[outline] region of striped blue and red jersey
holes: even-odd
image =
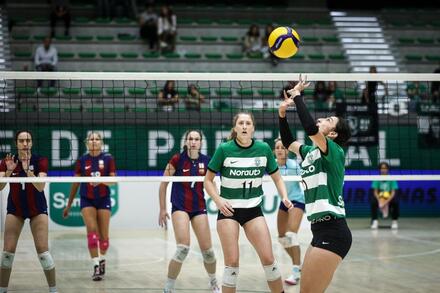
[[[110,154],[106,153],[102,153],[95,157],[88,154],[84,155],[77,160],[75,170],[75,175],[78,176],[91,177],[108,176],[112,173],[116,172],[115,162],[113,158]],[[80,188],[80,193],[81,197],[92,199],[109,196],[110,194],[110,190],[108,186],[101,184],[94,186],[90,183],[81,183]]]
[[[32,183],[10,183],[7,210],[10,213],[23,218],[31,218],[42,213],[47,214],[47,204],[44,191],[38,191]],[[40,173],[48,173],[48,158],[40,156],[36,154],[32,154],[29,164],[29,170],[33,171],[36,177],[38,177]],[[20,161],[18,159],[16,168],[13,171],[10,177],[28,177]],[[6,172],[7,170],[5,159],[0,162],[0,172]],[[17,154],[14,158],[18,158]]]
[[[172,182],[171,201],[172,205],[178,209],[188,212],[196,212],[206,210],[206,205],[204,197],[203,182]],[[175,170],[174,176],[203,176],[205,175],[210,158],[200,153],[198,159],[194,160],[189,157],[186,150],[184,152],[174,155],[168,163],[173,166]]]

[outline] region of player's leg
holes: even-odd
[[[248,239],[255,249],[259,257],[264,269],[269,287],[271,291],[278,293],[283,292],[283,286],[281,278],[281,274],[273,255],[271,238],[264,216],[260,216],[248,221],[243,225],[246,235]]]
[[[97,211],[95,207],[91,206],[88,206],[81,209],[83,220],[86,226],[88,246],[89,253],[92,259],[93,267],[93,273],[92,278],[94,281],[98,281],[102,279],[100,275],[99,262],[99,254],[98,250],[99,244],[99,235],[97,219]]]
[[[371,229],[377,229],[378,227],[378,214],[379,204],[378,200],[374,194],[370,194],[370,199],[371,217]]]
[[[109,228],[111,215],[111,211],[105,208],[103,209],[98,209],[97,212],[98,229],[99,235],[99,246],[100,258],[99,263],[101,277],[105,275],[105,269],[106,263],[105,256],[110,244],[109,239]]]
[[[291,285],[296,285],[300,276],[301,254],[298,237],[298,233],[299,227],[301,223],[303,215],[303,209],[295,207],[290,211],[286,211],[282,209],[279,210],[277,219],[278,225],[279,240],[281,244],[292,259],[292,274],[284,281]]]
[[[24,219],[16,216],[12,214],[7,214],[5,221],[4,241],[3,250],[1,258],[0,279],[0,293],[7,292],[7,289],[10,277],[12,266],[19,237],[23,227],[24,223]]]
[[[216,276],[216,259],[214,251],[212,245],[211,234],[207,214],[202,214],[195,216],[191,219],[191,223],[199,244],[202,253],[204,265],[210,279],[210,286],[211,290],[215,292],[219,292],[218,282]]]
[[[31,230],[34,240],[35,247],[42,267],[44,271],[49,288],[49,292],[57,292],[56,285],[56,279],[55,264],[53,259],[49,251],[48,246],[48,216],[45,214],[40,214],[30,219],[30,226]]]
[[[324,292],[330,283],[332,279],[334,273],[337,267],[342,260],[340,256],[333,252],[321,248],[315,247],[310,246],[306,254],[303,265],[302,270],[300,288],[300,293],[305,293]]]
[[[239,224],[237,221],[230,219],[222,219],[217,221],[217,230],[220,240],[224,257],[224,262],[225,266],[223,274],[222,289],[222,293],[236,293],[236,285],[239,272],[239,247],[238,243],[239,237]]]
[[[176,279],[180,272],[183,263],[187,256],[189,252],[190,244],[190,232],[189,227],[190,219],[188,213],[180,210],[177,210],[172,213],[172,221],[176,242],[177,246],[176,251],[173,257],[169,262],[167,278],[165,285],[164,292],[171,292],[174,288]]]

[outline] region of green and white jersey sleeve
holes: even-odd
[[[345,157],[343,149],[337,144],[331,140],[327,138],[327,154],[323,154],[318,147],[302,145],[300,150],[303,161],[301,164],[301,175],[303,179],[307,217],[309,221],[321,218],[326,215],[332,215],[339,218],[345,217],[345,212],[343,196],[343,187],[345,168]]]
[[[251,146],[245,148],[238,145],[234,139],[220,145],[209,163],[208,168],[215,173],[220,172],[221,176],[221,186],[220,195],[231,203],[233,208],[250,208],[255,207],[261,204],[263,195],[262,182],[262,178],[265,172],[271,174],[277,171],[278,169],[274,156],[268,144],[264,142],[253,140]]]

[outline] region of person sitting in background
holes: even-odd
[[[426,85],[418,81],[414,81],[407,84],[407,88],[406,89],[409,100],[409,108],[411,111],[415,111],[417,107],[417,104],[422,101],[427,99],[428,94],[428,90]]]
[[[175,49],[176,37],[177,33],[176,24],[176,16],[173,12],[169,6],[162,6],[160,15],[158,19],[158,34],[160,41],[160,47],[162,51],[169,52],[173,52]]]
[[[150,50],[156,50],[158,45],[157,23],[158,19],[157,13],[154,11],[154,7],[151,3],[147,3],[144,11],[140,15],[139,17],[140,35],[143,40],[148,42]]]
[[[327,90],[326,88],[327,94],[326,100],[325,102],[330,110],[330,108],[332,108],[335,103],[340,102],[338,103],[343,102],[343,94],[341,90],[337,87],[337,83],[334,81],[329,81],[327,85]]]
[[[158,106],[159,109],[166,112],[170,112],[174,110],[175,106],[178,105],[178,93],[175,88],[175,83],[176,82],[168,80],[170,81],[166,81],[164,88],[159,92],[157,100]]]
[[[256,24],[252,24],[244,37],[243,44],[243,52],[246,54],[253,54],[261,52],[261,44],[259,28]]]
[[[35,67],[37,71],[56,71],[56,66],[58,62],[58,56],[56,48],[51,44],[51,37],[46,37],[43,42],[43,44],[38,46],[35,53],[34,59]],[[41,88],[42,80],[37,80],[37,86]],[[55,85],[55,81],[51,80],[48,84],[52,87]]]
[[[270,59],[271,62],[273,66],[277,66],[280,60],[280,59],[270,52],[270,50],[268,44],[268,40],[270,33],[274,30],[274,26],[272,24],[268,24],[265,28],[265,33],[263,37],[262,35],[261,42],[261,52],[263,53],[263,57],[266,59]]]
[[[326,101],[327,99],[327,94],[326,85],[324,81],[317,81],[315,85],[313,96],[314,101],[317,103],[321,103]]]
[[[52,38],[55,37],[55,28],[57,20],[62,19],[64,22],[64,28],[65,26],[64,35],[68,37],[70,27],[71,19],[69,0],[53,0],[52,3],[52,11],[50,16],[51,36]]]
[[[192,84],[191,83],[188,87],[188,93],[185,100],[185,105],[187,110],[193,110],[200,111],[201,109],[201,104],[204,103],[205,99],[204,95],[200,94],[199,90],[196,85]]]

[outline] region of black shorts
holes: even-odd
[[[224,219],[231,219],[236,221],[242,226],[247,222],[253,219],[258,217],[263,216],[262,210],[260,206],[256,206],[258,207],[248,208],[234,208],[234,212],[232,216],[230,217],[224,216],[219,210],[218,214],[217,221]]]
[[[191,221],[195,216],[206,214],[207,214],[207,210],[206,209],[198,211],[189,212],[179,208],[173,205],[172,208],[172,212],[170,213],[173,213],[177,211],[182,211],[188,214],[188,215]]]
[[[304,213],[305,209],[305,204],[301,202],[293,200],[290,200],[291,202],[294,206],[294,208],[298,208],[302,210]],[[284,205],[283,201],[280,202],[279,210],[284,210],[282,211],[288,212],[288,208]]]
[[[323,220],[313,224],[311,226],[313,237],[311,244],[313,247],[317,247],[334,252],[335,253],[343,258],[345,257],[350,249],[352,242],[352,237],[351,232],[346,222],[345,218],[336,218],[332,216],[325,216]]]

